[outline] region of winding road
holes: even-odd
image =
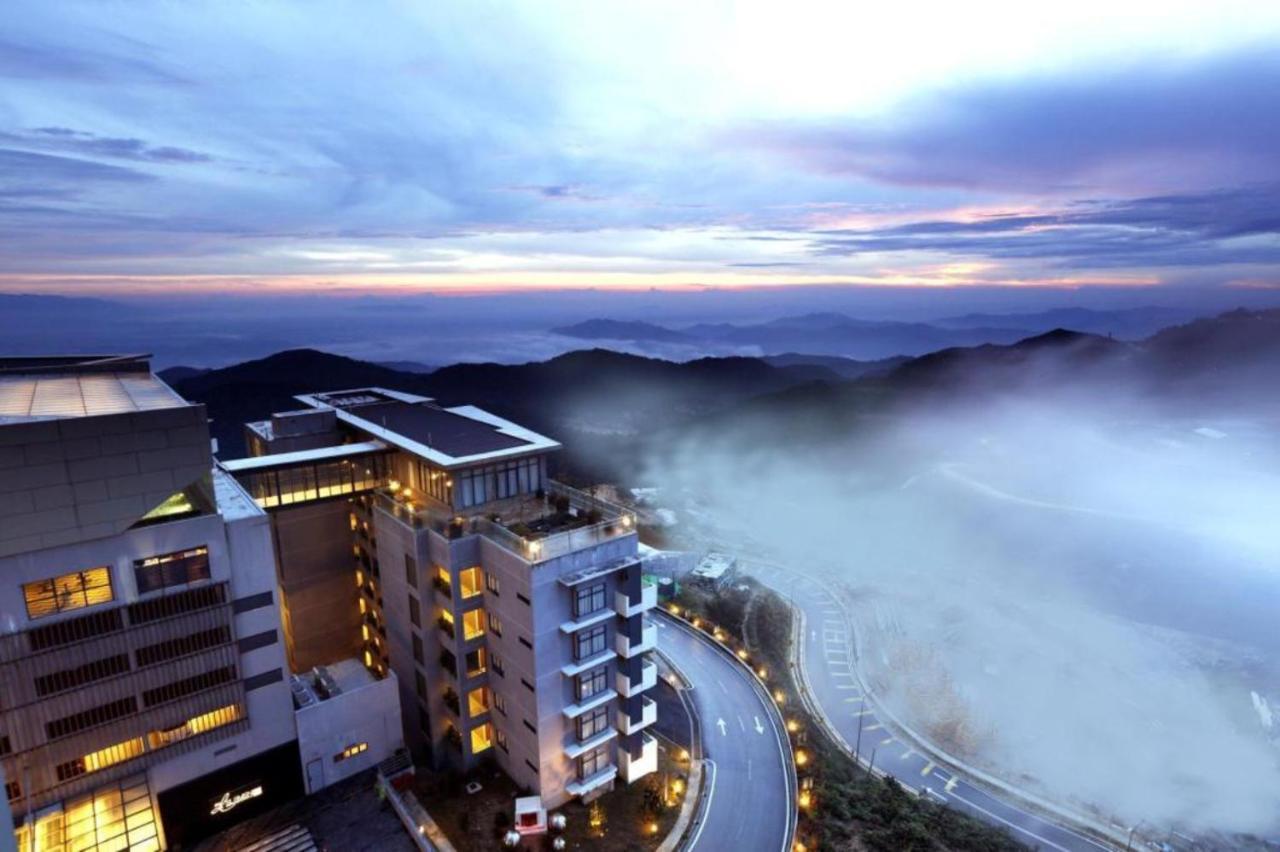
[[[855,670],[854,641],[847,614],[827,588],[813,578],[793,573],[780,573],[774,565],[768,571],[755,575],[802,611],[805,631],[801,642],[802,665],[811,697],[828,722],[860,757],[917,792],[1009,830],[1015,838],[1035,848],[1063,852],[1096,852],[1113,848],[991,794],[935,762],[894,731],[893,726],[864,695]]]
[[[733,658],[707,638],[674,619],[661,615],[654,618],[659,630],[658,648],[694,687],[689,692],[700,720],[704,765],[704,801],[683,848],[703,852],[731,850],[746,852],[789,852],[794,834],[796,796],[786,739],[775,707],[750,674]]]

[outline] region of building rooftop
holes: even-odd
[[[0,423],[47,419],[88,417],[186,406],[190,404],[150,372],[149,355],[126,356],[75,356],[28,358],[0,358]]]
[[[297,399],[316,408],[334,409],[339,421],[445,468],[560,448],[558,442],[472,406],[445,408],[434,404],[429,398],[378,388],[365,388],[319,394],[300,395]]]

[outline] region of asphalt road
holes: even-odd
[[[693,698],[702,729],[706,792],[705,810],[691,830],[691,848],[697,852],[788,852],[791,845],[795,796],[790,781],[791,768],[783,751],[784,733],[777,727],[770,705],[743,668],[706,639],[666,617],[657,617],[659,648],[695,687],[688,694]]]
[[[1065,852],[1096,852],[1112,848],[997,798],[938,765],[895,735],[863,695],[854,672],[853,638],[844,612],[823,584],[807,577],[771,570],[758,577],[805,612],[805,635],[801,644],[810,693],[826,719],[860,755],[907,786],[986,821],[1006,828],[1016,839],[1035,848]]]

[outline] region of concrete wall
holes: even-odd
[[[348,504],[345,500],[334,500],[278,510],[271,514],[291,663],[295,672],[358,655],[360,651],[360,628]]]
[[[386,677],[296,711],[296,720],[302,764],[300,768],[308,786],[307,793],[314,793],[318,789],[311,786],[318,775],[321,787],[330,785],[374,766],[391,756],[403,743],[402,720],[398,698],[399,687],[394,672]],[[336,762],[333,757],[356,743],[368,743],[367,751]]]
[[[210,473],[211,451],[205,408],[199,405],[134,413],[6,424],[0,431],[0,557],[104,538],[121,532],[176,492]]]

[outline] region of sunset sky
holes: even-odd
[[[1280,3],[1191,2],[749,3],[145,3],[23,2],[6,3],[0,48],[0,291],[99,293],[275,288],[476,290],[546,286],[631,288],[782,284],[1280,286]]]

